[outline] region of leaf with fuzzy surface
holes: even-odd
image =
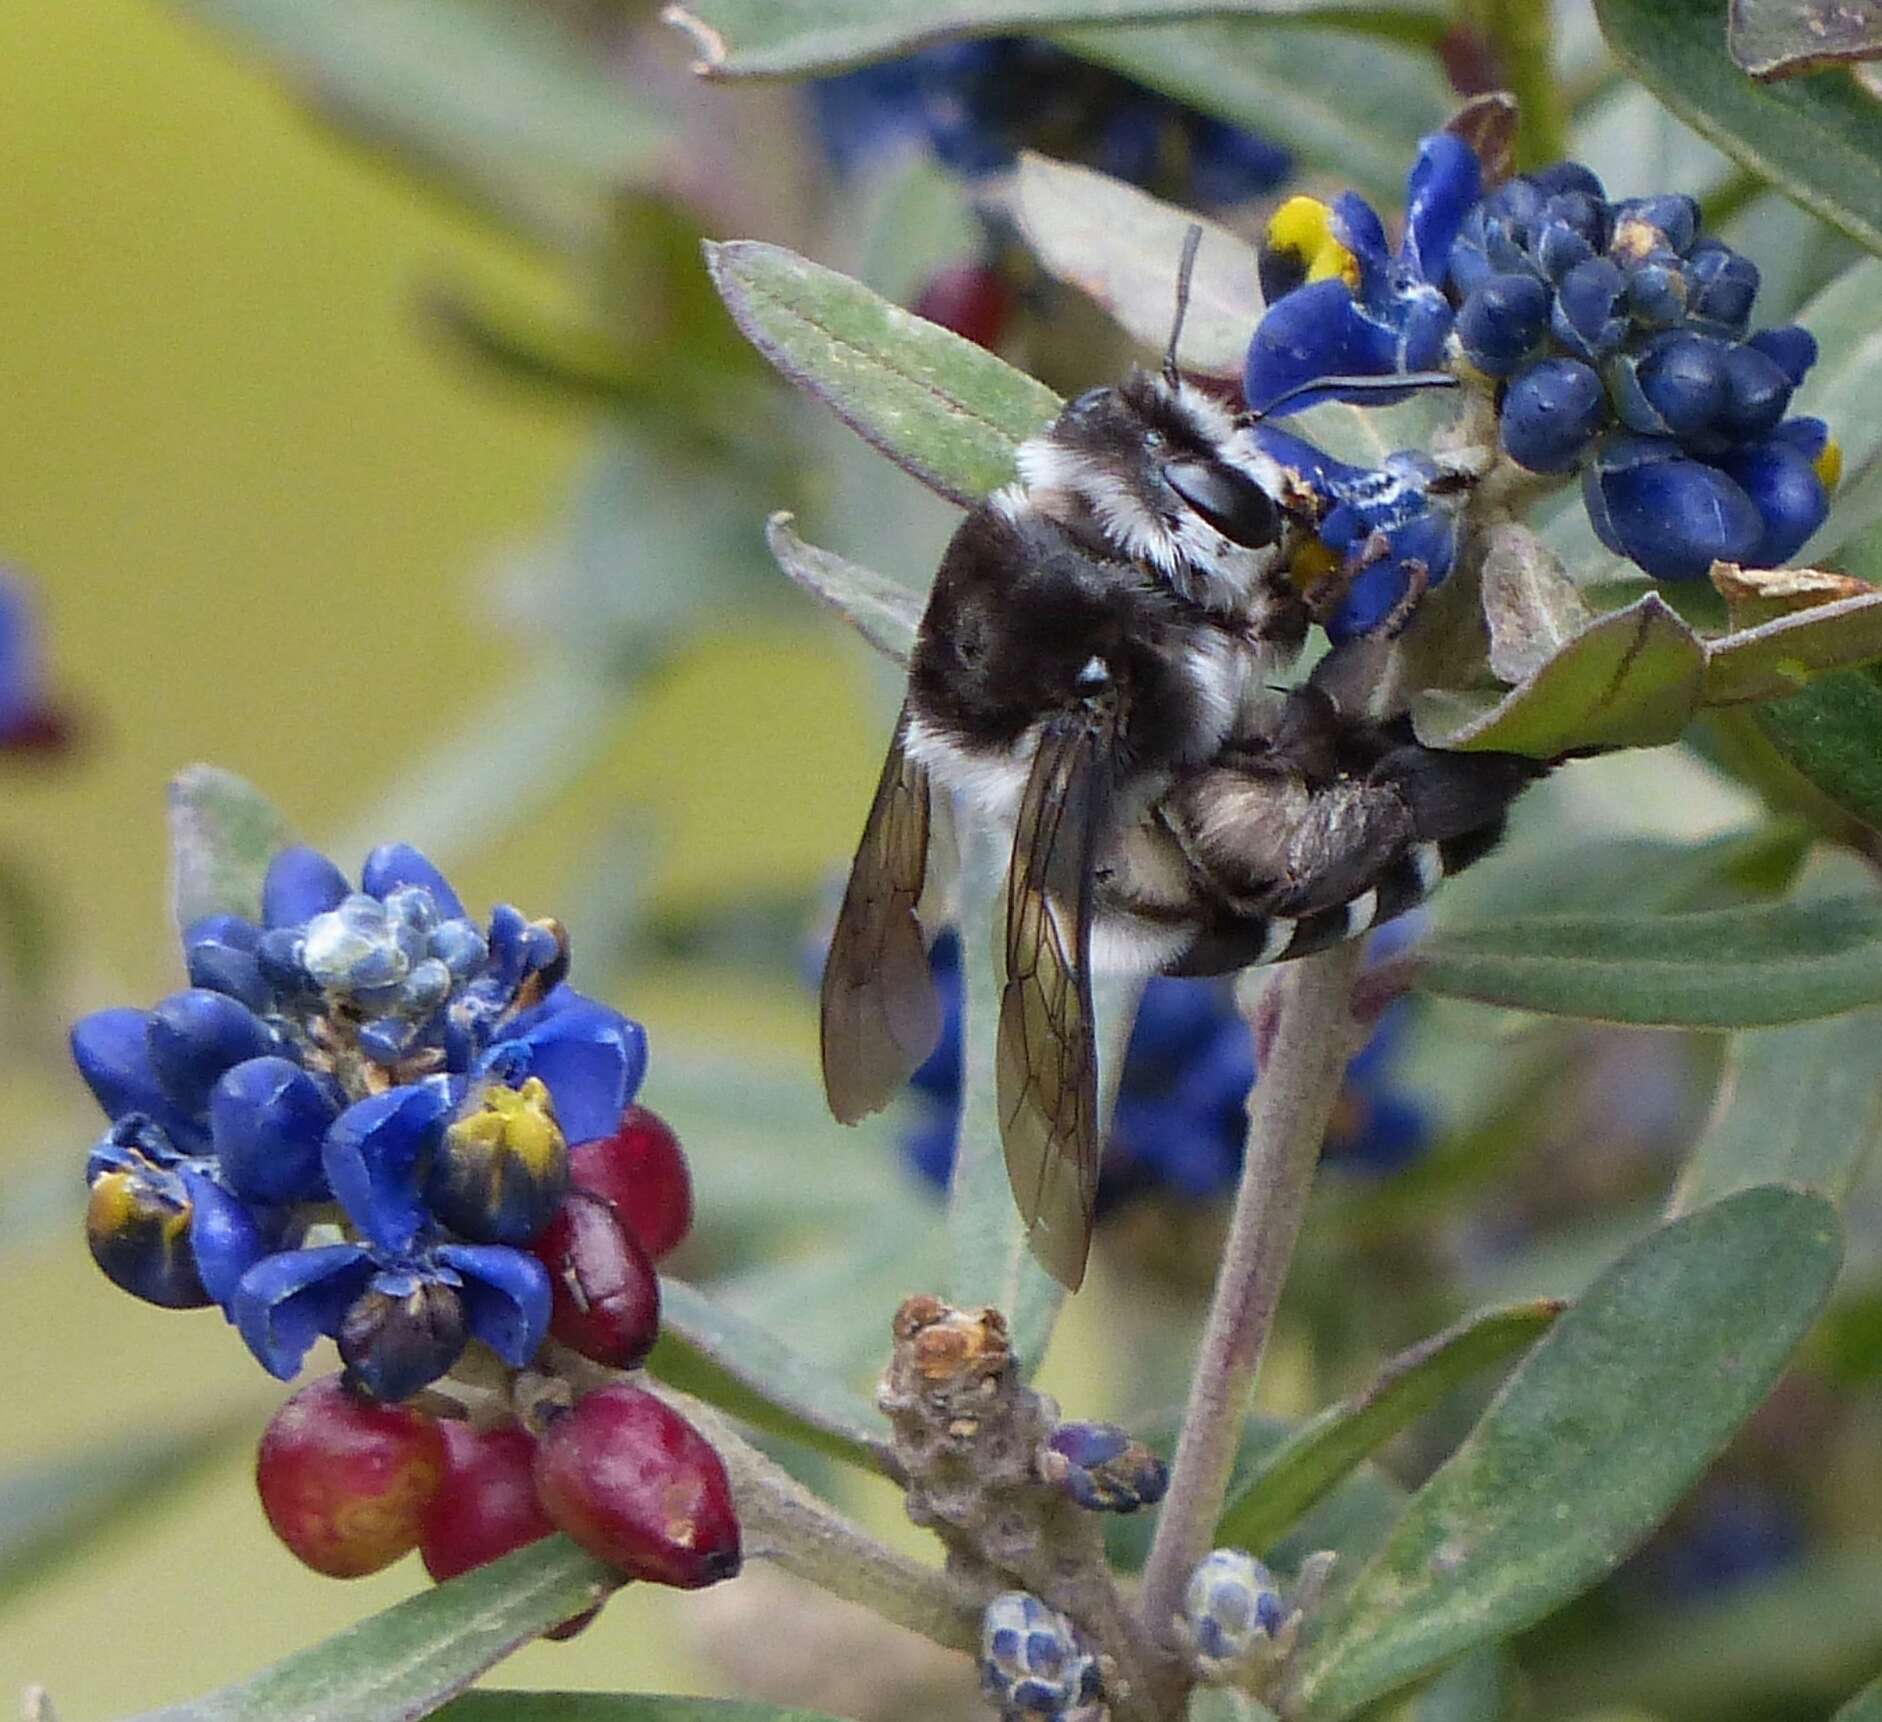
[[[900,583],[806,542],[792,530],[790,514],[778,512],[767,521],[766,540],[780,568],[793,583],[850,625],[863,639],[897,664],[907,665],[922,612],[922,599]]]
[[[168,789],[172,913],[179,930],[212,913],[230,913],[258,922],[261,917],[261,885],[270,860],[293,839],[285,819],[267,798],[238,775],[210,765],[194,765],[175,776]]]

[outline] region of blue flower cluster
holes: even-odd
[[[1238,1178],[1246,1132],[1246,1101],[1257,1075],[1251,1035],[1225,983],[1156,976],[1146,987],[1127,1052],[1099,1185],[1100,1213],[1141,1194],[1160,1191],[1184,1201],[1205,1202],[1231,1193]],[[1390,1173],[1418,1159],[1432,1139],[1429,1124],[1420,1108],[1394,1086],[1395,1061],[1408,1020],[1402,1002],[1385,1010],[1372,1037],[1348,1067],[1347,1083],[1323,1152],[1330,1162],[1357,1172]],[[911,1080],[916,1116],[903,1135],[904,1153],[919,1174],[936,1188],[945,1188],[952,1170],[961,1100],[963,1060],[963,991],[957,937],[949,932],[937,940],[930,957],[942,1005],[943,1032],[935,1050]],[[1402,938],[1396,923],[1381,935]]]
[[[1423,141],[1408,181],[1404,239],[1393,249],[1375,210],[1350,193],[1330,205],[1294,197],[1274,214],[1264,240],[1261,269],[1268,305],[1248,348],[1243,383],[1249,406],[1260,413],[1292,392],[1286,411],[1354,393],[1304,387],[1329,376],[1389,377],[1442,364],[1497,392],[1501,443],[1514,462],[1541,474],[1580,473],[1588,516],[1603,543],[1659,579],[1703,578],[1716,558],[1767,568],[1793,557],[1825,517],[1841,458],[1822,420],[1784,416],[1817,351],[1811,336],[1798,326],[1747,333],[1759,280],[1751,261],[1700,230],[1697,204],[1682,195],[1609,201],[1599,180],[1580,164],[1564,163],[1482,193],[1480,163],[1461,139],[1443,133]],[[1443,577],[1442,525],[1422,524],[1410,579],[1374,572],[1373,589],[1400,588],[1391,606],[1360,604],[1348,632]],[[1401,560],[1394,544],[1418,513],[1402,480],[1386,519],[1367,525],[1368,568]],[[1351,539],[1325,546],[1352,571]]]
[[[400,1400],[447,1372],[474,1338],[515,1368],[530,1362],[548,1326],[552,1295],[545,1267],[525,1248],[553,1216],[568,1186],[568,1146],[611,1133],[643,1078],[647,1052],[641,1027],[567,987],[568,944],[560,927],[501,905],[479,926],[434,866],[410,846],[389,844],[368,855],[357,890],[328,859],[302,846],[281,851],[265,875],[260,922],[218,913],[187,927],[182,941],[190,986],[149,1009],[109,1008],[81,1019],[70,1036],[76,1066],[111,1122],[87,1161],[89,1243],[100,1268],[125,1291],[168,1308],[218,1304],[268,1371],[289,1379],[319,1336],[335,1338],[352,1380],[377,1399]]]
[[[979,1666],[983,1693],[997,1708],[1004,1722],[1098,1722],[1104,1713],[1098,1660],[1072,1622],[1029,1593],[1013,1591],[996,1594],[984,1611]]]
[[[1135,185],[1157,189],[1210,209],[1230,208],[1274,188],[1292,168],[1288,152],[1247,131],[1184,107],[1168,98],[1034,37],[1012,36],[943,44],[811,84],[814,123],[826,155],[838,173],[850,172],[879,153],[899,145],[926,148],[944,168],[972,182],[1011,168],[1020,150],[1030,148],[1090,166]]]

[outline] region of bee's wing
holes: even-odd
[[[1056,1279],[1076,1290],[1085,1271],[1094,1214],[1101,1151],[1095,1041],[1089,963],[1094,865],[1111,798],[1116,713],[1107,709],[1063,716],[1046,725],[1019,808],[1007,886],[1004,947],[1006,974],[998,1033],[997,1090],[1004,1151],[1012,1188],[1035,1255]]]
[[[826,1095],[833,1115],[850,1124],[886,1106],[931,1053],[940,1035],[940,1011],[916,909],[925,883],[930,833],[930,795],[926,771],[905,754],[906,713],[897,726],[853,865],[834,931],[821,986],[821,1052]]]

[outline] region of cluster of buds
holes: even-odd
[[[984,1610],[979,1668],[982,1691],[1006,1722],[1098,1722],[1105,1715],[1098,1659],[1081,1633],[1068,1618],[1021,1590],[997,1594]]]
[[[635,1098],[647,1063],[641,1027],[568,986],[569,952],[561,927],[501,905],[480,925],[425,856],[390,844],[367,857],[357,887],[312,849],[285,848],[266,871],[259,919],[213,914],[183,932],[189,986],[148,1010],[113,1008],[84,1017],[71,1032],[75,1063],[109,1120],[87,1163],[87,1236],[96,1263],[122,1290],[167,1308],[218,1306],[269,1373],[291,1379],[318,1338],[333,1339],[345,1369],[290,1398],[263,1441],[257,1477],[271,1524],[308,1565],[341,1576],[374,1570],[419,1545],[434,1576],[450,1576],[559,1527],[630,1574],[680,1586],[708,1583],[737,1568],[737,1532],[722,1467],[706,1442],[662,1402],[626,1382],[537,1401],[527,1430],[510,1418],[520,1371],[542,1367],[548,1340],[609,1371],[634,1369],[654,1346],[661,1314],[656,1264],[690,1229],[691,1183],[677,1138]]]

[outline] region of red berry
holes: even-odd
[[[693,1220],[690,1176],[678,1138],[660,1117],[639,1104],[627,1107],[614,1134],[572,1146],[569,1156],[571,1183],[609,1202],[653,1262],[659,1262],[685,1238]]]
[[[281,1541],[308,1567],[332,1577],[364,1576],[390,1565],[419,1543],[426,1510],[438,1489],[445,1466],[444,1441],[434,1420],[408,1408],[371,1402],[355,1395],[337,1374],[312,1383],[284,1402],[264,1433],[257,1452],[256,1482],[267,1519]]]
[[[549,1425],[536,1447],[535,1476],[539,1498],[554,1523],[588,1552],[636,1578],[686,1589],[701,1588],[737,1574],[741,1563],[740,1536],[725,1469],[716,1452],[686,1420],[654,1396],[629,1384],[615,1384],[589,1393]]]
[[[648,1255],[609,1203],[580,1189],[571,1191],[531,1248],[549,1271],[552,1299],[551,1335],[591,1360],[620,1370],[637,1366],[651,1350],[659,1330],[659,1281]]]
[[[1016,297],[1012,285],[1001,270],[985,263],[959,263],[942,267],[930,276],[912,306],[914,313],[990,350],[997,345],[1015,308]]]

